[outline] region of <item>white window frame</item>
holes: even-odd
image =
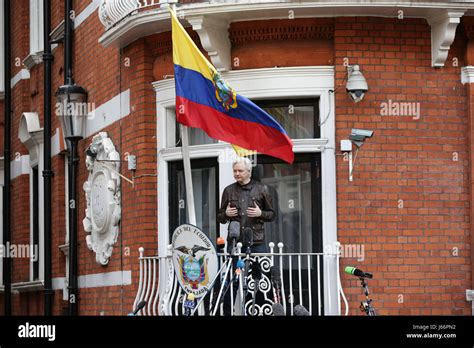
[[[29,283],[42,283],[44,280],[44,205],[41,203],[44,202],[44,179],[42,174],[44,169],[43,152],[44,151],[43,130],[40,126],[38,114],[30,112],[31,113],[23,113],[20,122],[19,137],[23,144],[27,147],[29,154],[29,205],[30,227],[30,239],[29,237],[30,248],[34,247],[33,242],[33,197],[32,193],[33,185],[32,167],[38,166],[38,197],[39,203],[38,207],[39,227],[39,237],[37,254],[39,258],[39,272],[38,279],[33,280],[33,265],[30,259],[29,272]]]
[[[39,228],[38,233],[39,233],[37,254],[39,258],[39,270],[38,279],[33,279],[33,265],[30,259],[29,276],[29,281],[44,281],[44,256],[43,258],[44,243],[44,179],[42,174],[44,169],[43,162],[43,144],[39,144],[34,151],[37,151],[37,158],[33,160],[30,151],[30,163],[29,186],[30,208],[30,248],[35,247],[33,243],[33,229],[34,231],[33,221],[33,167],[38,166],[38,214]]]
[[[43,21],[44,23],[43,14],[43,0],[29,0],[29,55],[23,60],[23,64],[30,70],[33,66],[42,62],[42,56],[44,49],[44,34]]]
[[[320,152],[322,164],[322,232],[324,251],[329,244],[332,248],[337,240],[337,223],[335,133],[335,121],[334,94],[329,92],[334,89],[334,66],[316,66],[307,67],[271,68],[231,71],[222,74],[224,79],[239,93],[250,99],[270,99],[319,98],[319,114],[324,123],[320,126],[320,139],[299,139],[294,141],[294,153],[303,153]],[[182,158],[181,148],[167,148],[167,129],[174,129],[175,87],[174,79],[167,79],[152,83],[156,93],[158,165],[158,177],[157,181],[158,199],[158,220],[159,224],[158,243],[158,255],[166,255],[169,242],[168,172],[168,162]],[[231,149],[230,145],[224,142],[213,144],[190,146],[190,158],[215,157]],[[219,159],[219,198],[227,185],[233,182],[231,162]],[[330,315],[340,315],[340,300],[338,295],[329,291],[324,291],[325,314]],[[330,289],[337,289],[336,277],[329,277],[328,270],[336,269],[335,261],[328,260],[324,273],[324,281]],[[225,226],[220,225],[221,236],[225,233]],[[162,274],[166,274],[165,270],[161,270]]]

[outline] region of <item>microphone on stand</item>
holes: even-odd
[[[231,221],[229,224],[229,238],[232,242],[232,249],[231,253],[233,256],[236,252],[236,245],[237,241],[240,237],[240,222],[238,221]]]
[[[225,246],[225,242],[224,238],[220,237],[218,237],[216,241],[216,249],[220,251],[222,251]]]
[[[143,309],[146,304],[146,302],[147,301],[143,300],[139,302],[136,307],[134,311],[133,312],[128,314],[128,316],[136,316],[137,313],[142,309]]]
[[[297,316],[310,316],[310,314],[308,310],[304,307],[300,305],[296,305],[294,309],[294,315]]]
[[[281,280],[280,273],[277,267],[273,266],[271,266],[270,270],[272,286],[273,286],[274,302],[276,303],[280,303],[281,301],[281,295],[280,297],[281,291]]]
[[[361,270],[351,266],[347,266],[346,268],[345,266],[345,273],[346,273],[357,276],[357,277],[373,279],[373,275],[371,273],[365,272]]]
[[[284,306],[283,308],[282,304],[278,303],[274,303],[272,306],[273,316],[285,316]]]
[[[244,243],[242,243],[246,246],[247,250],[250,249],[253,244],[253,232],[252,228],[248,227],[245,227],[243,231],[244,235],[244,239],[243,237]],[[250,253],[249,251],[246,253]]]

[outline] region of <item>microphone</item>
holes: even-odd
[[[248,246],[246,247],[251,247],[253,244],[253,230],[249,227],[245,227],[243,233],[244,231],[244,245]]]
[[[357,276],[357,277],[373,279],[373,275],[371,273],[367,273],[361,270],[351,266],[346,266],[345,269],[345,273],[346,273]]]
[[[195,302],[195,295],[191,293],[187,295],[187,297],[184,302],[184,315],[186,316],[190,316],[192,311],[195,307],[196,303]]]
[[[146,304],[146,302],[147,301],[144,300],[140,301],[137,305],[137,306],[133,312],[128,314],[128,316],[136,316],[137,313],[142,309],[143,309]]]
[[[273,316],[285,316],[285,312],[283,306],[279,303],[274,303],[272,306]]]
[[[270,271],[272,284],[273,286],[274,300],[275,304],[280,302],[280,298],[281,280],[280,273],[277,267],[273,266],[271,266]]]
[[[238,239],[240,236],[240,222],[236,221],[231,221],[229,225],[229,238],[232,239]]]
[[[304,307],[300,305],[296,305],[294,309],[294,315],[297,316],[310,316],[310,314],[308,310]]]
[[[233,254],[233,256],[236,252],[236,242],[240,237],[240,222],[238,221],[231,221],[229,224],[229,237],[231,241],[232,239],[232,250],[231,254]]]
[[[225,246],[225,242],[224,238],[220,237],[218,238],[217,239],[216,244],[216,248],[221,251]]]

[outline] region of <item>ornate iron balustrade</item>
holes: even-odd
[[[118,23],[127,16],[135,14],[143,10],[151,10],[155,8],[159,8],[161,5],[171,3],[188,3],[209,2],[204,0],[183,0],[179,1],[159,0],[102,0],[99,9],[99,17],[106,30]]]
[[[270,253],[251,254],[250,262],[259,262],[261,270],[261,275],[258,282],[258,299],[254,307],[252,303],[252,293],[256,285],[250,270],[247,280],[248,289],[245,296],[243,315],[273,315],[273,288],[270,275],[270,267],[275,266],[279,270],[281,279],[281,303],[287,315],[295,315],[295,306],[300,305],[307,309],[310,315],[324,315],[324,298],[337,298],[338,307],[331,312],[342,313],[339,299],[340,295],[345,303],[345,315],[348,315],[348,304],[341,286],[339,270],[339,253],[283,253],[283,243],[278,243],[278,253],[274,252],[275,247],[274,243],[270,243]],[[185,294],[179,284],[173,268],[171,257],[171,246],[168,246],[169,255],[163,256],[144,257],[144,248],[139,248],[140,256],[140,266],[139,285],[134,304],[134,308],[140,301],[145,300],[147,304],[137,315],[183,315]],[[208,300],[202,302],[197,311],[198,315],[211,315],[209,304],[214,302],[218,292],[210,291],[206,296]],[[233,306],[238,290],[230,285],[230,313],[234,313]],[[217,314],[225,315],[222,303],[217,310]],[[246,254],[240,254],[241,259],[245,259]],[[222,262],[226,255],[220,256]],[[336,288],[330,288],[335,282]],[[325,278],[328,284],[323,284]],[[335,250],[339,250],[337,245]]]

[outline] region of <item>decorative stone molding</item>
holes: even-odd
[[[21,115],[18,137],[23,144],[28,148],[29,154],[29,160],[32,165],[36,164],[39,160],[39,148],[43,143],[43,128],[40,127],[40,123],[38,113],[34,112],[26,112]]]
[[[29,54],[22,62],[25,67],[29,70],[34,66],[41,63],[43,60],[42,58],[43,52],[38,52],[34,54]]]
[[[96,262],[101,265],[107,265],[112,254],[113,246],[117,240],[121,215],[121,202],[120,179],[118,173],[120,164],[120,157],[113,144],[106,132],[101,132],[93,137],[86,159],[86,166],[89,172],[89,176],[83,187],[86,195],[86,216],[83,220],[83,225],[85,232],[90,233],[86,238],[88,248],[96,253]],[[88,153],[94,153],[93,157]]]
[[[464,84],[469,83],[474,83],[474,66],[466,66],[461,69],[461,83]]]
[[[229,27],[229,21],[224,19],[220,19],[216,17],[202,16],[189,16],[187,19],[199,36],[202,46],[208,53],[213,65],[215,66],[218,71],[227,71],[231,70],[231,46],[228,29]]]
[[[460,19],[466,11],[464,10],[451,10],[448,9],[444,10],[437,10],[432,12],[427,16],[427,20],[431,27],[431,38],[432,60],[432,67],[443,67],[446,61],[450,47],[454,40],[457,26],[460,22]]]
[[[262,21],[240,22],[232,23],[230,31],[230,40],[233,46],[244,44],[249,42],[268,41],[294,41],[299,40],[332,39],[334,35],[334,25],[333,21],[329,22],[322,22],[317,19],[296,19],[292,20],[273,20],[270,26],[267,21]]]

